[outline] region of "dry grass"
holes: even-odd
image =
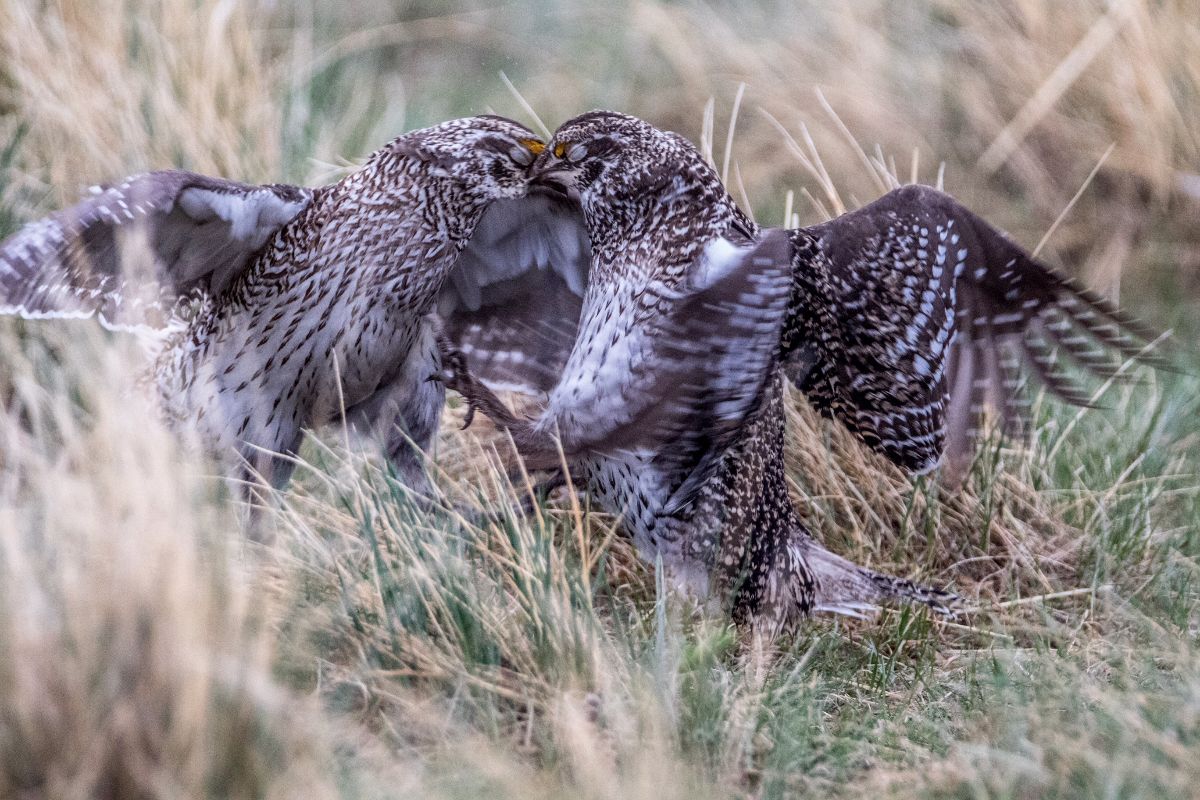
[[[1184,190],[1200,159],[1200,68],[1189,55],[1200,50],[1200,16],[1193,0],[1149,3],[1144,0],[906,4],[883,0],[851,4],[660,3],[634,0],[605,5],[549,4],[525,11],[466,2],[451,10],[365,1],[347,9],[264,3],[144,3],[139,0],[106,0],[100,5],[10,2],[0,12],[4,66],[0,107],[27,128],[18,170],[37,202],[57,204],[95,178],[168,163],[252,180],[321,177],[309,159],[334,164],[360,157],[400,130],[454,115],[487,110],[527,117],[497,76],[504,70],[550,125],[593,105],[618,107],[700,139],[705,134],[705,106],[714,98],[719,141],[741,82],[747,84],[730,172],[731,183],[776,218],[786,189],[803,190],[811,178],[761,111],[769,112],[796,135],[806,126],[848,204],[866,202],[882,189],[841,127],[843,122],[870,157],[896,164],[903,177],[933,183],[943,166],[948,187],[1032,244],[1048,228],[1107,149],[1114,147],[1093,189],[1054,237],[1050,252],[1110,287],[1121,264],[1137,264],[1165,246],[1195,268],[1195,194]],[[826,213],[797,196],[796,210],[811,222]]]
[[[213,491],[216,484],[188,459],[166,432],[146,423],[155,415],[127,391],[130,361],[78,325],[69,338],[52,337],[64,376],[86,376],[77,384],[43,388],[47,365],[22,360],[6,325],[6,369],[16,388],[15,409],[0,420],[0,447],[5,454],[0,483],[0,686],[0,793],[7,797],[106,797],[197,796],[216,786],[227,797],[292,796],[303,787],[308,796],[329,796],[332,781],[321,759],[324,737],[314,723],[317,705],[304,703],[275,685],[270,676],[271,647],[264,626],[270,617],[253,588],[252,565],[240,557],[234,517]]]
[[[90,181],[173,164],[211,174],[238,175],[250,180],[265,180],[280,174],[282,116],[277,90],[283,65],[263,50],[253,5],[202,3],[193,12],[188,4],[147,2],[139,0],[103,0],[97,3],[7,3],[0,11],[0,53],[7,90],[0,97],[0,107],[27,129],[22,145],[23,161],[34,168],[30,177],[52,190],[50,203],[69,201]]]
[[[1102,413],[1046,409],[1028,449],[985,448],[961,492],[906,479],[799,403],[790,415],[792,487],[808,522],[834,550],[873,566],[956,587],[979,608],[949,624],[903,609],[866,623],[820,620],[776,654],[753,653],[724,622],[665,595],[610,520],[565,497],[520,515],[484,428],[444,432],[435,465],[442,502],[417,509],[366,444],[333,435],[309,448],[296,485],[280,498],[273,545],[246,545],[221,484],[129,394],[130,352],[83,324],[0,325],[0,793],[6,796],[776,797],[797,794],[983,797],[1185,796],[1194,784],[1197,741],[1196,573],[1200,542],[1195,376],[1174,374],[1107,393]],[[701,141],[764,220],[815,219],[870,199],[896,180],[938,180],[1031,245],[1047,231],[1111,144],[1111,155],[1050,240],[1047,254],[1111,288],[1121,276],[1151,305],[1151,281],[1182,287],[1200,273],[1193,200],[1179,182],[1200,163],[1200,15],[1193,2],[1071,2],[790,4],[548,4],[529,12],[468,2],[450,13],[422,3],[311,7],[296,3],[12,1],[0,9],[0,225],[55,207],[92,181],[172,164],[249,180],[320,180],[406,127],[485,110],[524,115],[497,74],[502,69],[550,124],[594,105],[633,111]],[[1154,313],[1185,318],[1196,303],[1178,298]],[[738,97],[741,113],[728,150],[726,117]]]

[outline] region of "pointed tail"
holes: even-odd
[[[918,584],[908,579],[874,571],[857,565],[828,551],[810,538],[806,555],[815,580],[815,594],[813,610],[861,618],[876,612],[879,602],[901,602],[925,605],[938,615],[953,616],[961,606],[961,599],[954,593]]]

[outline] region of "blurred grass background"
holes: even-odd
[[[1196,644],[1200,534],[1200,359],[1195,348],[1200,277],[1200,2],[1047,0],[885,2],[310,3],[293,0],[8,0],[0,6],[0,233],[73,200],[87,184],[170,165],[251,181],[326,182],[398,133],[447,118],[493,110],[535,124],[516,91],[549,127],[592,107],[618,108],[689,136],[727,167],[731,191],[766,223],[811,222],[872,200],[896,180],[938,183],[1031,248],[1053,227],[1042,256],[1177,334],[1181,370],[1107,392],[1103,410],[1080,413],[1047,403],[1029,448],[986,447],[964,491],[948,498],[927,482],[909,482],[798,404],[791,421],[794,489],[809,522],[833,550],[881,568],[955,586],[981,610],[953,624],[898,610],[869,623],[821,620],[777,653],[755,653],[725,624],[666,596],[607,520],[564,501],[520,517],[504,510],[510,497],[486,433],[446,431],[436,459],[444,507],[418,510],[368,447],[334,434],[308,447],[298,483],[280,498],[275,543],[248,546],[209,468],[155,425],[127,388],[137,355],[86,325],[0,323],[0,796],[22,797],[784,797],[802,793],[967,798],[1195,796],[1200,757],[1200,668]],[[463,516],[463,507],[493,512],[488,523]]]

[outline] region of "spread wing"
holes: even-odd
[[[927,187],[911,186],[894,191],[866,207],[793,235],[809,238],[814,247],[797,246],[797,272],[828,270],[830,297],[813,302],[833,305],[824,322],[834,330],[815,351],[799,342],[787,364],[791,376],[819,407],[837,417],[900,466],[917,472],[932,469],[942,457],[955,471],[967,466],[986,407],[997,414],[1004,433],[1021,434],[1027,423],[1028,401],[1021,389],[1023,372],[1069,403],[1088,403],[1087,378],[1111,378],[1128,358],[1156,365],[1163,361],[1149,351],[1156,336],[1101,297],[1042,264],[950,196]]]
[[[494,202],[482,218],[445,285],[438,306],[447,338],[469,358],[472,372],[490,387],[536,394],[548,392],[559,380],[576,337],[590,261],[590,245],[580,212],[569,200],[548,192],[538,191],[524,198]]]
[[[310,190],[284,185],[253,186],[180,171],[160,171],[134,176],[117,185],[93,188],[90,196],[70,208],[31,223],[0,244],[0,312],[29,318],[97,316],[106,326],[115,328],[160,327],[175,297],[197,290],[212,293],[221,292],[277,230],[309,205]]]
[[[791,250],[785,231],[768,231],[757,244],[742,249],[721,238],[710,242],[679,283],[669,286],[654,281],[632,301],[640,310],[620,316],[611,301],[588,306],[581,333],[562,380],[551,394],[548,419],[557,425],[566,453],[642,450],[654,453],[654,464],[675,488],[669,507],[682,506],[704,482],[763,395],[766,382],[774,374],[782,326],[791,289]],[[612,321],[618,316],[635,319],[631,328]]]

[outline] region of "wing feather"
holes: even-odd
[[[32,318],[98,316],[109,328],[161,327],[175,299],[194,290],[216,293],[223,289],[277,230],[309,205],[311,191],[288,185],[253,186],[180,171],[158,171],[131,177],[116,185],[96,188],[75,206],[29,224],[0,245],[0,312]]]
[[[437,304],[447,337],[470,361],[472,373],[490,387],[536,395],[546,393],[558,382],[576,337],[590,261],[590,246],[580,213],[570,201],[549,192],[537,191],[525,198],[493,202],[464,249]]]
[[[791,250],[785,232],[774,229],[751,247],[738,248],[723,240],[711,241],[678,285],[650,285],[639,299],[646,311],[641,323],[631,329],[602,325],[591,335],[581,336],[561,382],[551,395],[547,420],[556,425],[567,453],[637,450],[654,453],[654,465],[674,488],[667,513],[685,505],[706,481],[764,394],[766,384],[775,374],[780,338],[791,289]],[[613,321],[609,304],[593,310],[593,316]]]
[[[803,292],[796,302],[836,308],[824,318],[833,331],[827,335],[816,372],[827,378],[825,385],[794,376],[820,409],[840,419],[899,465],[913,470],[926,468],[943,458],[960,466],[969,456],[988,407],[999,416],[1002,429],[1010,434],[1027,429],[1029,402],[1022,394],[1021,370],[1069,404],[1089,405],[1088,378],[1111,379],[1128,359],[1159,367],[1167,361],[1152,349],[1159,337],[1104,298],[1042,264],[951,197],[928,187],[910,186],[893,191],[876,202],[824,224],[792,233],[816,242],[815,250],[797,248],[796,271],[828,270],[831,298]],[[889,437],[881,434],[879,420],[903,418],[904,408],[925,408],[940,435],[930,439],[923,428]]]

